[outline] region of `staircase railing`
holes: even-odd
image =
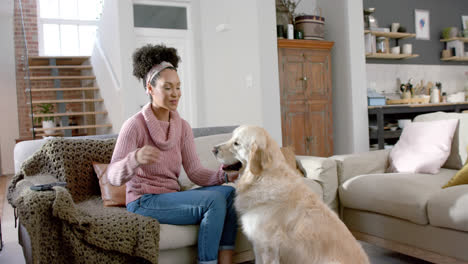
[[[31,120],[31,124],[32,138],[35,139],[34,123],[33,110],[32,98],[31,85],[30,74],[29,63],[29,59],[28,55],[29,53],[28,48],[28,44],[26,36],[24,21],[22,2],[21,0],[18,0],[18,4],[20,12],[21,20],[21,24],[24,46],[24,54],[20,57],[23,62],[23,69],[26,73],[25,77],[24,78],[26,82],[26,87],[25,91],[29,98],[30,114]]]

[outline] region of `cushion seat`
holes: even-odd
[[[447,169],[441,169],[438,174],[387,173],[362,175],[353,178],[343,183],[339,190],[340,200],[345,207],[389,215],[407,220],[419,224],[428,224],[429,222],[426,209],[429,199],[435,194],[441,191],[441,187],[458,171]]]
[[[440,227],[449,228],[457,230],[468,231],[468,185],[458,185],[441,190],[429,198],[427,208],[429,221],[431,225]]]
[[[159,246],[160,250],[175,249],[189,246],[193,246],[197,245],[198,233],[199,225],[178,225],[160,224],[160,241]]]

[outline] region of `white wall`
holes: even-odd
[[[192,2],[192,19],[194,38],[195,82],[193,104],[197,106],[194,127],[251,124],[263,126],[270,132],[275,139],[281,142],[281,125],[277,58],[275,8],[273,0],[240,0],[236,1],[224,0],[201,0]],[[138,100],[135,94],[143,91],[140,85],[136,87],[132,73],[131,55],[135,49],[133,23],[132,0],[105,1],[105,5],[98,38],[104,52],[95,49],[92,60],[101,94],[105,101],[105,106],[109,112],[109,118],[113,125],[114,132],[118,132],[123,121],[135,113],[134,107]],[[229,25],[226,31],[216,32],[216,27],[221,24]],[[114,81],[109,77],[112,73],[117,76]]]
[[[275,20],[275,10],[274,1],[260,0],[255,1],[247,0],[230,1],[226,0],[202,0],[200,4],[201,54],[203,54],[203,86],[198,89],[201,95],[199,109],[200,109],[199,122],[200,126],[251,124],[265,127],[277,141],[281,143],[281,135],[278,70],[276,43]],[[221,32],[216,32],[216,27],[221,24],[228,24],[228,30]]]
[[[112,132],[117,133],[125,120],[123,113],[122,90],[122,68],[120,52],[121,48],[121,37],[120,30],[118,26],[119,22],[119,4],[123,1],[104,1],[103,13],[100,21],[98,27],[97,35],[95,44],[91,58],[91,62],[96,79],[97,86],[99,87],[100,96],[104,99],[104,103],[95,104],[97,111],[104,110],[108,110],[108,115],[104,116],[100,115],[96,116],[96,123],[112,123]],[[98,134],[103,131],[99,129]]]
[[[334,154],[343,154],[368,151],[369,147],[368,136],[368,126],[366,94],[366,73],[363,34],[363,5],[362,0],[335,0],[333,1],[321,0],[316,4],[322,9],[325,19],[326,39],[336,43],[332,51],[333,90]]]
[[[0,41],[0,87],[1,91],[0,102],[0,122],[2,129],[0,136],[0,161],[1,159],[0,175],[5,174],[10,174],[14,173],[13,151],[15,143],[15,139],[19,138],[19,134],[17,109],[17,101],[15,71],[15,60],[13,22],[14,0],[4,0],[0,6],[0,32],[2,32],[2,41]]]
[[[96,77],[96,80],[99,87],[101,96],[104,100],[104,108],[110,113],[103,119],[113,123],[112,132],[118,133],[123,122],[137,112],[140,108],[137,93],[145,93],[141,85],[135,85],[135,78],[132,73],[132,54],[135,49],[135,34],[133,24],[133,1],[129,0],[121,0],[119,1],[104,1],[103,15],[100,21],[95,48],[94,48],[91,60]]]
[[[278,56],[277,45],[271,45],[277,41],[276,34],[276,13],[274,1],[270,0],[261,0],[256,2],[258,2],[257,19],[259,27],[258,32],[259,37],[258,48],[260,59],[260,87],[262,92],[261,96],[262,106],[262,112],[263,126],[281,146],[282,141],[281,124],[280,94],[279,81]]]

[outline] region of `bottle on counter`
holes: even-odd
[[[441,85],[440,83],[436,83],[436,86],[434,86],[431,92],[431,96],[430,101],[432,103],[440,103],[440,89]]]
[[[465,77],[466,77],[464,86],[465,96],[465,101],[468,101],[468,71],[466,72],[465,73]]]

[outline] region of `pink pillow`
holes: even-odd
[[[426,122],[414,122],[406,125],[397,143],[390,153],[390,163],[389,172],[422,173],[437,174],[442,166],[450,155],[452,140],[458,124],[458,119],[443,120]]]

